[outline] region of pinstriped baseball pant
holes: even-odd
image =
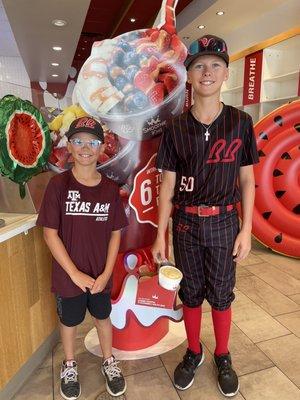
[[[183,277],[179,292],[179,296],[185,306],[192,307],[196,307],[202,304],[205,298],[214,309],[222,311],[228,309],[235,297],[233,291],[235,283],[235,263],[232,255],[235,239],[239,231],[239,222],[236,210],[215,216],[203,217],[189,213],[185,213],[183,210],[179,209],[173,213],[173,240],[174,254],[176,265],[183,273]]]

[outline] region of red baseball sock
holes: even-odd
[[[229,352],[228,347],[231,323],[231,307],[223,311],[220,311],[212,308],[212,315],[216,344],[215,355],[226,354]]]
[[[192,308],[187,306],[183,305],[183,317],[187,336],[188,344],[188,348],[196,354],[200,353],[201,350],[199,340],[200,342],[200,332],[202,313],[202,306]]]

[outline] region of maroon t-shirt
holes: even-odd
[[[83,185],[76,180],[71,170],[55,176],[50,180],[45,192],[42,204],[37,221],[37,225],[58,230],[58,234],[72,260],[78,269],[94,278],[98,277],[104,271],[109,243],[112,231],[120,230],[128,224],[119,192],[119,188],[114,182],[102,175],[101,181],[98,185],[91,187]],[[54,258],[53,261],[52,284],[52,291],[64,297],[73,297],[83,293],[81,289],[73,283],[69,276]],[[105,289],[108,292],[111,288],[112,280],[110,279]]]

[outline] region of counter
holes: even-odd
[[[45,349],[45,343],[50,343],[49,338],[53,336],[57,326],[57,320],[54,296],[50,291],[51,281],[51,255],[43,239],[42,228],[35,226],[37,214],[18,214],[0,213],[0,218],[5,220],[6,226],[0,228],[0,302],[1,306],[0,323],[0,341],[1,345],[0,368],[0,395],[10,388],[16,388],[20,386],[26,377],[26,373],[31,372],[42,360],[35,355],[41,354],[43,348],[43,357],[49,349]],[[10,398],[9,392],[4,399]],[[19,376],[22,369],[22,378]],[[35,359],[35,365],[31,362]]]

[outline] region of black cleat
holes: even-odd
[[[183,358],[183,361],[178,364],[174,372],[174,385],[177,389],[181,390],[185,390],[189,388],[193,384],[194,380],[194,376],[197,368],[203,363],[204,359],[204,353],[201,345],[201,351],[198,355],[189,349],[187,349],[186,353]]]
[[[218,356],[214,355],[214,359],[218,370],[218,386],[220,391],[224,396],[229,397],[235,396],[239,390],[239,385],[238,378],[236,373],[232,367],[232,363],[230,353],[226,354],[222,354]]]

